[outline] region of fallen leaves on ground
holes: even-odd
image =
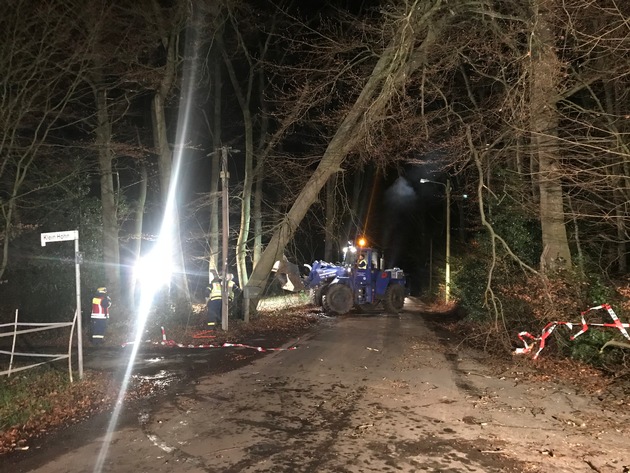
[[[118,394],[119,384],[108,374],[85,370],[83,380],[74,383],[64,382],[60,379],[60,375],[67,377],[67,373],[48,369],[36,377],[31,376],[32,381],[27,383],[19,379],[21,375],[15,375],[2,385],[6,393],[15,384],[22,382],[21,388],[30,390],[27,396],[13,396],[7,403],[0,406],[0,412],[22,410],[28,413],[28,419],[21,423],[7,427],[0,432],[0,455],[25,446],[29,438],[37,437],[64,426],[78,422],[110,407]],[[136,384],[132,382],[127,393],[131,399],[136,396]],[[39,403],[42,409],[33,409],[34,403]]]
[[[513,348],[503,333],[499,333],[488,329],[487,325],[466,321],[455,322],[448,320],[444,323],[440,323],[441,328],[451,333],[453,338],[452,342],[466,345],[483,351],[489,356],[484,359],[484,363],[493,368],[496,374],[534,382],[557,382],[569,384],[587,394],[594,394],[608,391],[616,380],[601,370],[585,363],[560,356],[551,349],[547,350],[544,355],[535,360],[530,356],[514,355]]]
[[[13,393],[12,397],[0,398],[0,419],[5,419],[4,423],[0,422],[0,455],[18,449],[28,449],[28,440],[89,418],[97,413],[109,410],[117,399],[121,382],[110,373],[85,370],[83,380],[69,384],[66,371],[53,367],[34,372],[22,372],[11,377],[0,379],[0,390]],[[194,344],[207,343],[220,344],[228,341],[234,343],[247,343],[248,339],[264,340],[265,348],[271,348],[305,332],[318,320],[319,311],[310,307],[292,307],[290,310],[263,311],[247,324],[239,321],[233,322],[228,332],[218,331],[214,339],[206,340],[195,339],[194,334],[202,328],[203,314],[197,314],[188,323],[165,327],[168,338],[184,344]],[[134,377],[130,382],[125,397],[127,403],[156,394],[156,384],[150,380]],[[112,334],[107,343],[111,346],[120,346],[119,341],[127,338],[125,333]],[[148,334],[155,341],[161,340],[161,327],[153,327],[153,333]],[[237,362],[248,357],[244,353],[234,352],[230,360]],[[18,423],[6,423],[13,416],[24,418]],[[60,346],[67,345],[67,340],[61,339]],[[49,347],[52,341],[48,339],[46,343]]]

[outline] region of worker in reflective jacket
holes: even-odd
[[[365,259],[365,255],[360,253],[357,264],[358,269],[367,269],[368,265],[367,266],[367,262]]]
[[[93,343],[98,344],[103,343],[109,317],[109,309],[111,305],[111,300],[107,293],[107,288],[103,287],[99,287],[96,294],[92,300],[91,325],[91,338]]]
[[[228,273],[227,276],[227,288],[228,298],[231,303],[234,299],[236,293],[239,289],[238,285],[234,282],[234,276],[232,273]]]
[[[213,272],[210,276],[211,277],[210,284],[206,290],[207,306],[206,308],[207,312],[207,328],[212,330],[220,326],[221,322],[222,300],[222,281],[217,272]]]

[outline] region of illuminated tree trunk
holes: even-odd
[[[249,239],[251,216],[253,161],[253,126],[251,114],[249,109],[244,109],[243,114],[245,133],[245,163],[243,189],[241,197],[241,214],[239,232],[236,248],[236,257],[239,281],[242,285],[246,285],[249,277],[247,267],[247,254],[248,250],[247,243]]]
[[[160,187],[163,203],[167,202],[171,182],[173,153],[168,140],[166,118],[165,103],[174,81],[176,74],[177,53],[175,35],[171,34],[163,40],[167,48],[166,61],[160,86],[153,96],[152,111],[154,142],[158,158],[158,166],[160,178]],[[191,300],[186,273],[185,264],[181,240],[181,232],[179,224],[179,214],[177,204],[172,207],[174,228],[172,229],[175,260],[174,262],[175,272],[173,279],[173,283],[177,292],[176,303],[185,304],[181,310],[190,310]]]
[[[325,214],[325,237],[324,260],[327,261],[333,261],[333,244],[336,240],[335,235],[335,214],[336,216],[335,207],[335,191],[337,180],[337,174],[331,176],[326,185]]]
[[[222,101],[221,103],[223,81],[222,76],[221,58],[219,52],[213,53],[213,63],[211,79],[214,87],[214,97],[212,127],[212,139],[214,152],[211,158],[210,195],[210,224],[209,247],[209,272],[214,271],[220,272],[221,268],[219,257],[219,178],[221,155],[220,147],[222,146],[221,139]]]
[[[96,143],[98,154],[102,211],[103,262],[108,290],[114,304],[120,303],[121,294],[120,273],[119,231],[117,217],[117,206],[112,174],[113,152],[111,148],[111,123],[109,115],[107,89],[99,88],[97,79],[94,89],[97,110]]]
[[[257,164],[255,172],[255,183],[253,213],[254,229],[253,266],[257,265],[262,253],[262,238],[263,228],[262,223],[263,185],[265,174],[265,163],[267,158],[265,149],[269,139],[269,119],[267,101],[265,100],[264,93],[266,83],[265,72],[262,70],[258,70],[258,86],[261,96],[261,117],[260,132],[257,149]]]
[[[540,194],[540,216],[542,233],[543,253],[541,257],[541,269],[548,270],[571,265],[571,258],[566,231],[561,176],[558,163],[560,150],[557,135],[559,120],[556,105],[558,98],[558,85],[562,76],[562,65],[555,52],[555,37],[549,20],[552,14],[553,0],[534,0],[534,28],[532,36],[531,65],[531,95],[530,102],[531,116],[532,150],[533,158],[538,164],[538,182]]]
[[[241,87],[231,60],[221,43],[224,61],[242,114],[245,139],[245,149],[244,178],[241,199],[241,208],[239,232],[236,245],[236,261],[239,281],[242,286],[246,285],[248,279],[247,262],[247,246],[250,229],[253,174],[254,146],[253,122],[250,104],[255,72],[250,68],[245,87]]]
[[[142,244],[142,236],[145,207],[147,198],[148,180],[148,175],[146,163],[143,159],[139,159],[138,164],[140,176],[139,184],[140,188],[134,214],[132,238],[131,251],[135,262],[139,261],[141,256]],[[128,296],[127,294],[129,307],[134,307],[138,281],[134,278],[130,286]]]

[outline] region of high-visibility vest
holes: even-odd
[[[229,300],[232,300],[234,296],[234,289],[235,285],[234,281],[230,280],[228,283],[227,287],[228,295]]]
[[[91,318],[96,319],[105,319],[109,318],[108,310],[110,303],[106,298],[108,296],[102,296],[98,297],[94,297],[92,300],[92,309]],[[106,300],[105,307],[103,303]]]
[[[220,281],[216,281],[211,283],[210,289],[209,300],[214,300],[221,299],[222,297],[222,285]]]
[[[367,269],[367,261],[365,260],[363,260],[358,263],[358,268],[361,269]]]

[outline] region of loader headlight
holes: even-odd
[[[350,247],[344,247],[342,250],[344,254],[344,255],[348,253],[349,253],[353,254],[357,252],[357,248],[353,246],[348,246]]]

